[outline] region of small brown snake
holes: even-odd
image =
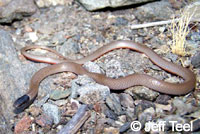
[[[26,94],[16,100],[14,104],[14,108],[19,108],[34,99],[37,95],[40,82],[46,77],[56,73],[69,71],[79,75],[85,74],[94,79],[98,83],[108,86],[111,90],[121,90],[136,85],[142,85],[159,92],[167,94],[176,95],[180,95],[185,94],[189,92],[195,88],[196,79],[194,73],[188,69],[170,62],[162,58],[149,48],[143,45],[138,44],[130,41],[116,41],[108,44],[100,48],[93,53],[81,59],[75,60],[68,59],[60,54],[54,50],[46,47],[40,46],[28,46],[21,49],[21,52],[27,59],[39,62],[43,62],[52,64],[56,64],[41,69],[35,73],[31,80],[29,90]],[[101,74],[93,73],[86,71],[81,65],[88,61],[93,61],[106,53],[118,48],[125,48],[137,51],[143,53],[148,57],[149,57],[152,62],[163,69],[169,72],[177,75],[183,78],[185,82],[179,83],[171,83],[160,80],[145,74],[134,74],[123,77],[117,79],[113,79]],[[43,56],[35,55],[26,52],[33,49],[43,49],[55,54],[60,58],[52,58]]]

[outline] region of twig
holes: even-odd
[[[177,22],[181,19],[179,18],[177,19],[164,21],[152,22],[143,24],[139,24],[133,25],[132,24],[131,29],[137,29],[149,27],[163,25],[169,24],[173,22],[173,21],[176,22]],[[200,18],[198,19],[199,18],[195,19],[197,18],[193,19],[192,18],[191,22],[200,22]]]
[[[64,128],[61,129],[60,132],[56,133],[59,134],[75,134],[78,130],[83,124],[90,116],[90,112],[87,111],[88,108],[87,105],[81,105],[77,112],[72,118],[64,127]]]

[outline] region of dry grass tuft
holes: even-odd
[[[178,21],[177,20],[176,22],[174,18],[171,24],[171,28],[170,28],[172,35],[172,42],[171,47],[172,53],[182,56],[183,56],[187,55],[186,48],[186,37],[190,31],[189,27],[188,26],[192,18],[193,14],[189,14],[188,12],[183,12],[181,16]]]

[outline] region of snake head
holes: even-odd
[[[19,108],[22,107],[27,104],[30,100],[29,96],[28,95],[24,95],[22,96],[15,101],[13,105],[15,108]]]
[[[31,100],[29,96],[25,94],[26,95],[24,95],[19,98],[14,102],[13,106],[15,109],[14,108],[14,113],[18,114],[25,110],[28,106],[32,104],[35,99],[36,99],[37,95],[35,96],[34,96]]]

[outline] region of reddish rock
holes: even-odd
[[[94,104],[94,110],[97,112],[101,112],[101,104],[97,102],[97,103]]]
[[[19,134],[24,133],[29,130],[29,128],[33,120],[31,120],[31,118],[29,116],[25,115],[16,125],[14,131],[15,134]]]
[[[42,127],[51,127],[53,124],[53,119],[50,117],[44,114],[40,116],[36,119],[36,123]]]

